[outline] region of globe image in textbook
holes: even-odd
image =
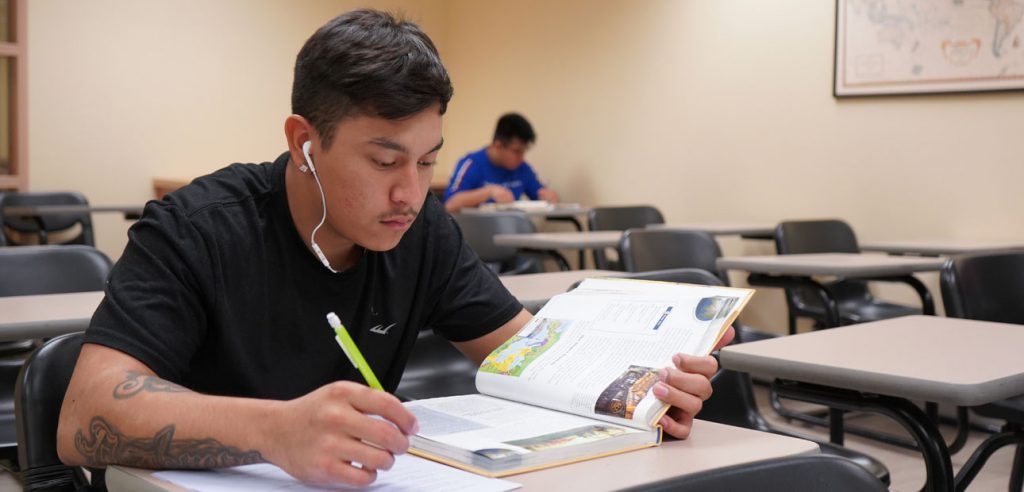
[[[709,321],[713,320],[725,304],[725,297],[721,296],[704,297],[699,301],[695,309],[695,317],[701,321]]]

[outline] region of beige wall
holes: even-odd
[[[833,52],[834,2],[818,0],[744,0],[548,1],[484,2],[456,0],[451,12],[446,60],[456,82],[456,98],[446,124],[448,148],[468,149],[487,141],[498,113],[513,109],[525,113],[537,127],[538,143],[528,158],[565,199],[591,204],[654,203],[671,221],[776,221],[788,218],[839,216],[849,221],[862,239],[947,237],[1024,238],[1024,98],[1021,93],[928,96],[835,100],[831,95]],[[779,291],[761,290],[744,318],[764,327],[781,328],[785,318]],[[771,245],[728,239],[722,242],[726,254],[773,252]],[[912,290],[898,287],[881,292],[892,299],[914,301]],[[934,274],[925,278],[935,288]]]
[[[443,180],[460,154],[485,144],[501,111],[520,110],[533,121],[540,139],[528,158],[565,199],[591,204],[654,203],[673,221],[776,221],[784,218],[838,216],[848,220],[863,239],[945,237],[1022,238],[1024,99],[1020,93],[928,96],[835,100],[831,95],[834,2],[817,0],[731,0],[395,1],[372,5],[405,8],[437,40],[457,91],[446,120],[446,141],[437,178]],[[33,189],[79,188],[97,203],[137,203],[149,197],[151,177],[192,177],[231,162],[267,160],[282,150],[281,124],[287,114],[292,62],[300,45],[317,26],[357,1],[33,0],[29,8],[29,86],[31,185]],[[115,257],[123,245],[126,225],[117,217],[97,217],[100,247]],[[755,322],[775,326],[782,320],[778,292],[765,291],[751,308]],[[728,254],[772,251],[767,245],[728,239],[722,244]]]
[[[260,162],[274,159],[284,150],[283,121],[289,113],[293,63],[300,46],[320,25],[340,13],[367,3],[358,1],[216,0],[35,0],[29,2],[29,118],[30,190],[79,189],[96,204],[139,204],[152,197],[151,178],[158,177],[191,179],[234,162]],[[444,42],[444,9],[435,1],[397,0],[371,3],[378,8],[402,11],[425,27],[439,44]],[[117,215],[97,213],[94,217],[98,247],[115,259],[124,247],[128,224]]]

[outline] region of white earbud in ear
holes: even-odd
[[[299,167],[301,172],[306,172],[307,168],[316,174],[316,171],[310,155],[311,142],[312,141],[308,140],[303,143],[302,148],[303,155],[305,159],[306,164]]]

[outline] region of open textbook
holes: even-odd
[[[421,430],[412,438],[409,452],[487,476],[497,477],[658,445],[661,441],[661,427],[656,424],[669,407],[651,393],[660,369],[671,366],[674,353],[708,355],[751,297],[754,290],[626,279],[586,279],[576,290],[556,296],[518,333],[486,357],[475,377],[479,394],[411,401],[405,404],[417,417]]]

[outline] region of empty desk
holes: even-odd
[[[871,241],[860,244],[860,250],[867,251],[882,252],[895,255],[946,256],[965,254],[1020,250],[1024,249],[1024,240],[980,240],[958,239],[926,239],[922,240]]]
[[[812,278],[816,276],[832,276],[870,280],[902,281],[915,289],[922,300],[922,313],[934,314],[934,304],[930,293],[921,281],[911,275],[917,272],[940,271],[945,261],[937,258],[924,258],[858,254],[854,253],[816,253],[806,254],[725,257],[718,259],[717,266],[723,270],[741,270],[749,272],[748,283],[755,286],[765,286],[789,288],[808,287],[815,289],[821,296],[829,321],[826,326],[839,326],[840,317],[837,303],[826,287]]]
[[[580,232],[559,232],[512,234],[499,234],[494,236],[494,244],[501,246],[515,247],[527,251],[543,252],[550,255],[557,261],[562,270],[570,270],[568,263],[558,252],[559,249],[587,249],[613,247],[617,247],[623,231],[582,231]]]
[[[1024,326],[929,316],[909,316],[724,347],[719,358],[723,368],[775,377],[789,381],[776,385],[776,390],[784,397],[820,403],[847,411],[868,411],[883,414],[897,421],[913,435],[924,455],[928,476],[927,490],[953,490],[954,478],[948,449],[933,422],[908,399],[939,402],[959,406],[977,406],[1024,393],[1024,364],[1020,356],[1020,347],[1024,346]],[[981,360],[985,363],[959,363]]]
[[[714,236],[737,235],[747,238],[754,239],[766,239],[770,240],[774,238],[775,224],[739,223],[669,223],[667,224],[653,224],[646,226],[647,228],[658,229],[678,230],[696,232],[702,232]]]
[[[0,341],[8,341],[52,337],[71,332],[84,331],[88,326],[92,316],[104,296],[104,291],[89,292],[0,297],[0,313],[4,313],[0,320]]]

